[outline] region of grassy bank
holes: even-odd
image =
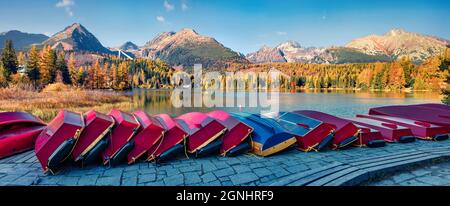
[[[0,112],[11,111],[23,111],[31,113],[39,117],[43,120],[47,122],[54,118],[61,109],[65,109],[76,112],[85,112],[94,109],[97,111],[105,113],[109,112],[113,108],[119,108],[126,111],[132,110],[133,104],[130,98],[112,92],[87,90],[69,87],[62,85],[54,84],[56,85],[50,85],[41,92],[37,92],[15,88],[0,88]]]

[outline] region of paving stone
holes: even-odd
[[[238,174],[231,176],[230,178],[234,185],[239,185],[247,183],[258,180],[259,179],[258,176],[253,173],[249,172],[248,173]]]
[[[182,173],[189,172],[198,171],[202,170],[202,169],[201,165],[197,165],[193,166],[188,166],[179,168],[179,171]]]
[[[188,172],[190,173],[185,173],[184,176],[184,180],[185,178],[184,182],[186,185],[190,185],[202,182],[202,180],[198,174],[197,172]]]
[[[80,178],[78,181],[77,185],[84,186],[93,186],[95,185],[97,180],[99,176],[100,175],[85,175],[81,177]]]
[[[416,180],[410,180],[399,184],[399,186],[431,186],[431,185],[423,183],[424,182],[420,182]]]
[[[103,176],[108,177],[114,177],[118,176],[120,177],[122,175],[124,168],[111,168],[109,169],[104,171]]]
[[[221,161],[219,161],[217,162],[212,163],[219,169],[228,168],[231,166],[225,162]]]
[[[217,180],[215,181],[203,184],[203,186],[221,186],[221,182]]]
[[[119,186],[121,182],[120,177],[101,177],[97,179],[96,184],[98,186]]]
[[[127,178],[123,178],[121,182],[121,186],[136,186],[138,183],[138,178],[136,177],[131,177]]]
[[[62,178],[57,182],[58,185],[69,186],[76,186],[80,178],[81,177],[72,177],[66,176]]]
[[[391,179],[396,183],[398,183],[403,182],[410,179],[415,178],[415,176],[409,173],[402,173],[400,174],[395,176]]]
[[[217,168],[213,163],[209,162],[204,162],[206,163],[202,163],[202,171],[205,173],[217,170]]]
[[[308,170],[309,168],[306,166],[302,164],[299,164],[294,166],[290,166],[286,168],[285,168],[288,172],[292,173],[296,173]]]
[[[243,173],[250,172],[251,170],[248,166],[244,165],[236,165],[232,166],[232,167],[236,173]]]
[[[254,169],[254,173],[259,177],[264,177],[272,174],[272,171],[269,170],[265,168],[257,168],[259,169]]]
[[[178,175],[169,176],[166,178],[164,180],[165,185],[172,186],[176,186],[183,185],[184,183],[184,176],[181,174],[176,174]]]
[[[9,185],[20,186],[29,186],[34,184],[38,181],[38,177],[36,176],[23,176],[25,177],[21,177],[13,181],[10,181]]]
[[[150,182],[143,184],[146,186],[165,186],[165,183],[162,181],[157,181],[155,182]]]
[[[419,170],[415,170],[411,171],[412,174],[419,177],[427,175],[431,173],[431,171],[424,169],[417,169]]]
[[[423,177],[420,177],[416,179],[417,181],[422,182],[426,184],[432,185],[434,186],[443,185],[449,183],[449,180],[436,176],[427,176]]]
[[[213,173],[209,172],[211,173],[207,173],[201,176],[201,178],[204,183],[207,183],[212,182],[217,180],[216,176]]]
[[[138,179],[138,183],[144,183],[151,182],[156,180],[156,174],[143,174],[139,175]]]
[[[226,169],[222,169],[215,171],[214,172],[215,176],[221,178],[219,177],[229,176],[235,174],[234,170],[231,168],[224,168]]]
[[[165,170],[167,176],[172,176],[177,175],[181,173],[178,169],[172,168],[168,169]]]

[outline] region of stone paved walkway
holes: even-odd
[[[114,186],[121,185],[125,186],[178,185],[211,185],[215,186],[244,185],[268,185],[282,177],[321,167],[338,162],[344,163],[355,159],[382,156],[404,151],[413,151],[419,148],[450,147],[450,141],[435,142],[418,141],[410,144],[390,144],[386,147],[373,149],[367,148],[355,148],[339,151],[329,151],[318,153],[305,153],[292,149],[270,157],[262,158],[252,155],[243,155],[232,158],[215,156],[197,159],[180,159],[161,166],[143,162],[129,166],[125,165],[113,168],[109,168],[101,166],[92,166],[81,168],[75,165],[66,166],[63,171],[55,175],[44,175],[32,151],[0,160],[0,185],[64,185],[68,186],[81,185],[89,185]]]
[[[445,162],[437,164],[429,165],[423,165],[419,167],[410,168],[406,169],[402,172],[396,173],[395,174],[379,178],[366,183],[363,185],[372,186],[450,186],[450,162]]]

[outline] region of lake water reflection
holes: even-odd
[[[416,104],[419,103],[435,103],[440,102],[440,97],[439,93],[433,92],[379,92],[357,91],[303,91],[305,92],[291,93],[286,92],[279,94],[280,106],[280,111],[288,111],[306,109],[316,110],[339,116],[347,117],[351,117],[357,114],[363,113],[367,113],[369,108],[374,107],[388,105]],[[198,108],[188,107],[177,108],[172,105],[171,100],[171,95],[172,91],[168,90],[156,90],[136,89],[131,91],[125,92],[125,95],[131,96],[133,100],[135,109],[142,109],[151,114],[155,114],[166,113],[172,116],[177,116],[185,113],[194,111],[205,112],[211,111],[216,109],[220,109],[231,112],[245,111],[248,112],[260,112],[261,107],[252,108],[243,106],[213,108],[203,107]],[[236,99],[246,98],[248,104],[249,93],[242,92],[237,92]]]

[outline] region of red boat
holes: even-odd
[[[320,112],[316,111],[306,110],[302,110],[293,112],[299,114],[309,117],[323,122],[331,126],[334,130],[334,138],[330,148],[335,149],[344,148],[350,145],[359,139],[356,137],[358,134],[358,128],[351,122],[347,120],[334,116]]]
[[[84,127],[84,122],[82,114],[71,112],[65,110],[61,110],[58,114],[39,135],[36,141],[35,147],[35,151],[37,158],[45,172],[50,171],[52,174],[68,156],[69,157],[72,150],[76,142]]]
[[[0,159],[19,153],[29,150],[33,149],[37,137],[45,127],[45,123],[38,118],[28,113],[20,112],[4,112],[0,114]]]
[[[382,147],[386,145],[386,141],[384,141],[384,137],[382,135],[380,131],[369,128],[359,124],[355,124],[358,128],[360,130],[359,135],[358,141],[356,141],[353,145],[355,146],[362,147],[366,146],[370,148]]]
[[[137,159],[138,159],[143,155],[159,141],[164,136],[165,130],[158,120],[148,115],[143,111],[137,111],[133,113],[136,118],[139,122],[141,126],[140,130],[137,134],[133,139],[134,143],[134,147],[128,155],[128,163],[131,164],[135,163]]]
[[[219,138],[225,133],[227,129],[221,124],[217,121],[210,117],[205,114],[198,112],[191,112],[193,113],[188,113],[175,118],[175,120],[181,127],[185,132],[189,134],[188,141],[188,152],[197,156],[202,156],[216,152],[219,152],[222,142]]]
[[[448,139],[448,135],[447,130],[445,127],[432,124],[425,122],[417,121],[403,118],[386,116],[378,115],[357,115],[357,117],[372,119],[393,124],[403,126],[409,128],[415,136],[421,139],[430,140],[435,140],[440,141]]]
[[[106,164],[115,165],[119,163],[126,158],[128,154],[134,146],[134,142],[131,140],[136,133],[140,129],[140,124],[133,115],[119,110],[113,109],[108,115],[112,116],[115,120],[115,124],[109,137],[109,145],[105,150],[102,155],[103,163]]]
[[[278,113],[270,114],[270,118],[275,120],[282,127],[288,132],[295,136],[298,144],[298,149],[305,152],[314,151],[320,151],[329,146],[329,145],[333,140],[333,134],[332,136],[333,129],[331,126],[320,121],[300,114],[287,112]]]
[[[153,147],[148,150],[148,156],[147,160],[150,161],[163,162],[172,158],[181,153],[184,153],[185,150],[183,142],[188,136],[188,134],[182,130],[180,126],[169,116],[165,114],[155,115],[154,117],[160,124],[164,129],[166,131],[164,135]]]
[[[396,142],[405,143],[414,142],[415,138],[413,134],[409,128],[390,123],[388,123],[376,120],[364,118],[360,118],[356,117],[357,118],[348,118],[348,120],[353,122],[353,123],[357,124],[373,129],[380,131],[385,141],[390,142]]]
[[[438,112],[428,108],[417,106],[386,106],[384,107],[372,108],[369,112],[370,115],[384,115],[393,117],[397,117],[414,120],[438,125],[446,127],[450,133],[450,116],[446,113]]]
[[[426,108],[437,109],[447,111],[445,112],[450,113],[450,107],[449,105],[441,104],[435,104],[429,103],[431,104],[427,104],[411,105],[414,106],[424,107]]]
[[[253,128],[245,124],[233,117],[228,113],[224,111],[217,110],[212,112],[207,113],[208,116],[213,118],[227,128],[227,131],[223,137],[223,143],[220,149],[220,154],[224,156],[235,156],[239,154],[247,152],[251,149],[249,142],[245,141],[249,135],[253,132]]]
[[[104,151],[108,144],[108,139],[104,137],[110,132],[115,122],[113,117],[91,110],[84,115],[85,123],[86,125],[77,142],[73,150],[72,155],[72,160],[82,162],[82,164],[86,164],[98,159],[100,153]]]

